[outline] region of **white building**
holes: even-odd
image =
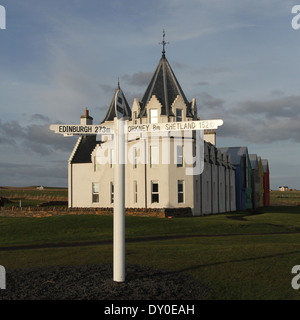
[[[286,191],[289,191],[289,187],[287,186],[280,186],[279,189],[279,191],[284,191],[282,192]]]
[[[125,177],[125,207],[130,208],[183,208],[191,208],[192,215],[201,215],[236,210],[235,201],[235,170],[231,163],[230,157],[220,152],[215,146],[215,132],[208,132],[204,137],[208,142],[201,140],[201,135],[191,131],[179,131],[159,135],[127,134]],[[83,136],[78,139],[69,160],[69,207],[114,207],[114,139],[110,136]],[[118,85],[102,124],[112,125],[116,115],[115,100],[117,93],[120,93],[125,106],[123,117],[128,125],[141,126],[151,123],[159,123],[189,121],[198,120],[196,99],[189,101],[186,97],[167,59],[164,50],[162,56],[141,100],[135,99],[130,109],[124,94]],[[81,118],[81,124],[93,124],[93,119],[85,109],[85,113]],[[204,144],[204,163],[195,159],[201,143]],[[200,174],[199,167],[204,164],[204,172]]]

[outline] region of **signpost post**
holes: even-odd
[[[135,133],[142,133],[166,131],[204,130],[215,129],[223,125],[223,120],[219,119],[213,120],[206,120],[179,122],[173,122],[149,124],[145,124],[125,125],[124,116],[124,103],[119,90],[115,97],[115,114],[117,115],[114,120],[114,129],[112,130],[111,126],[103,125],[71,125],[57,124],[50,125],[50,130],[65,136],[83,135],[114,134],[116,161],[114,172],[114,208],[113,241],[113,280],[116,282],[125,282],[125,134],[130,132]]]
[[[115,138],[115,147],[116,161],[114,169],[114,206],[113,229],[113,280],[116,282],[125,282],[125,139],[124,126],[125,122],[123,118],[125,106],[123,100],[120,89],[115,96],[115,114],[118,116],[114,118]]]

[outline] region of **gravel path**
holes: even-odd
[[[20,270],[6,271],[6,290],[0,290],[0,300],[200,300],[204,298],[208,292],[208,289],[190,276],[180,273],[167,272],[158,270],[148,267],[144,267],[136,265],[126,265],[126,281],[123,283],[117,283],[112,280],[112,264],[102,264],[100,265],[68,266],[62,267],[48,267]]]

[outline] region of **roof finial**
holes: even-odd
[[[120,85],[119,78],[118,76],[118,89],[120,89]]]
[[[163,28],[163,41],[158,44],[164,45],[163,46],[163,50],[162,53],[164,57],[165,55],[165,47],[168,43],[169,45],[169,42],[166,42],[165,39],[165,31]]]

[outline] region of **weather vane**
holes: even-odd
[[[162,52],[164,57],[165,53],[165,47],[168,43],[169,45],[169,42],[166,42],[165,39],[165,31],[163,28],[163,41],[158,44],[164,45],[163,46],[163,51]]]

